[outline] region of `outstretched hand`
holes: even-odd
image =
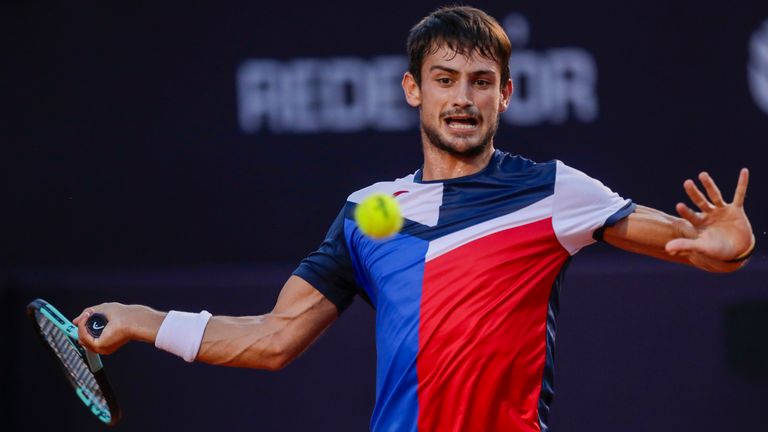
[[[691,179],[684,181],[684,188],[688,196],[700,211],[695,211],[683,203],[677,203],[676,209],[680,216],[688,222],[681,230],[683,237],[669,241],[666,245],[666,251],[672,255],[686,257],[693,263],[707,267],[713,261],[728,262],[746,255],[752,250],[755,241],[751,226],[743,208],[750,172],[744,167],[740,173],[737,185],[732,202],[728,203],[724,201],[721,193],[711,176],[705,172],[699,173],[699,178],[706,192],[706,197]]]

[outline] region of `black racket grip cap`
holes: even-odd
[[[108,322],[106,316],[100,313],[94,313],[87,319],[86,324],[86,328],[88,332],[91,336],[98,339],[106,326]]]

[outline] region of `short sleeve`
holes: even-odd
[[[555,233],[562,246],[572,255],[579,251],[583,247],[595,242],[594,234],[606,226],[610,226],[632,213],[636,207],[631,200],[623,198],[597,180],[588,176],[582,172],[557,161],[552,222]]]
[[[324,240],[318,249],[302,260],[298,267],[294,270],[293,274],[300,277],[309,283],[335,304],[340,313],[350,305],[358,291],[358,287],[355,281],[353,268],[344,234],[344,223],[345,211],[342,210],[332,224]]]

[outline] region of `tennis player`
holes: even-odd
[[[704,192],[690,179],[682,187],[698,210],[677,203],[678,217],[631,202],[594,179],[560,161],[538,163],[493,148],[500,114],[507,108],[513,89],[509,68],[510,41],[495,19],[471,7],[446,7],[431,13],[411,30],[407,45],[410,65],[401,82],[408,103],[419,110],[424,163],[421,168],[403,178],[378,183],[350,195],[320,247],[303,260],[285,284],[271,313],[247,317],[212,316],[207,312],[160,312],[145,306],[110,303],[86,308],[77,319],[81,343],[100,354],[110,354],[132,339],[147,342],[190,361],[274,370],[284,367],[309,347],[358,295],[376,309],[377,395],[371,421],[372,431],[546,431],[553,394],[554,333],[559,289],[567,263],[581,248],[600,240],[622,249],[715,272],[731,272],[743,266],[756,244],[743,204],[748,184],[748,170],[742,169],[732,202],[726,202],[708,173],[698,175]],[[406,221],[401,232],[387,241],[374,241],[362,235],[351,219],[355,204],[374,191],[391,194],[399,201]],[[92,339],[82,325],[93,312],[105,313],[110,322],[99,340]]]

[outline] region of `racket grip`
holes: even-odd
[[[106,326],[108,322],[106,316],[100,313],[94,313],[87,319],[86,324],[86,328],[88,332],[91,336],[98,339]]]

